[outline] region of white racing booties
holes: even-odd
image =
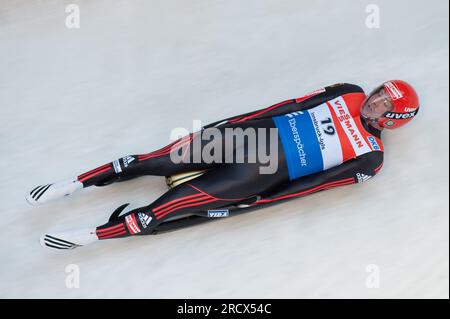
[[[27,194],[26,199],[29,204],[33,205],[37,205],[45,203],[54,200],[58,199],[71,194],[78,190],[83,188],[83,184],[76,179],[74,179],[63,181],[52,184],[42,185],[36,187]]]
[[[65,232],[44,234],[40,238],[40,243],[42,247],[54,250],[63,250],[74,249],[78,247],[84,246],[99,240],[96,234],[96,227],[91,229],[84,229]]]

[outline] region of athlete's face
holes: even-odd
[[[383,87],[371,93],[369,97],[365,100],[361,108],[361,115],[367,119],[376,120],[380,119],[383,114],[393,109],[392,101],[389,95]]]

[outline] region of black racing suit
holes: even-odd
[[[106,185],[145,175],[170,176],[185,172],[204,170],[202,175],[171,189],[151,204],[119,215],[124,206],[119,207],[111,217],[109,222],[96,228],[98,239],[118,238],[133,235],[155,234],[167,222],[183,216],[216,216],[236,212],[245,207],[257,207],[331,188],[360,182],[375,175],[381,168],[383,161],[383,150],[378,149],[359,155],[355,155],[336,166],[296,178],[292,178],[285,147],[282,140],[278,140],[280,146],[277,151],[278,167],[274,174],[260,174],[260,167],[265,165],[258,160],[254,162],[226,163],[224,147],[222,152],[221,161],[207,162],[202,159],[194,161],[195,154],[194,143],[198,139],[201,151],[210,142],[200,138],[201,134],[215,127],[223,133],[228,128],[278,129],[273,117],[282,116],[294,112],[308,111],[342,96],[359,101],[365,97],[363,90],[358,86],[350,84],[337,84],[318,91],[302,98],[288,100],[254,112],[219,121],[206,126],[198,133],[194,133],[154,152],[138,155],[129,155],[78,176],[84,187]],[[171,153],[187,149],[190,161],[175,164],[171,159]],[[233,156],[243,147],[245,160],[252,156],[247,139],[244,144],[233,148]],[[380,139],[381,132],[361,121],[365,133]],[[270,148],[271,141],[266,137],[266,150]],[[225,140],[217,139],[214,143],[221,143]]]

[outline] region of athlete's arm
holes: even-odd
[[[350,93],[363,93],[362,88],[356,85],[344,83],[335,84],[313,92],[302,97],[294,99],[290,99],[276,104],[269,107],[248,113],[236,116],[209,124],[205,128],[224,125],[231,123],[237,123],[252,120],[266,118],[309,109],[333,99],[339,96]]]
[[[378,173],[382,166],[383,162],[383,152],[375,151],[360,156],[335,167],[322,172],[300,178],[300,179],[289,182],[285,186],[270,194],[262,194],[262,198],[253,204],[257,206],[306,195],[319,191],[341,186],[364,182]]]
[[[312,108],[335,98],[342,95],[350,93],[364,93],[361,87],[353,84],[343,83],[338,83],[315,91],[302,97],[284,101],[263,109],[225,119],[220,120],[203,127],[203,129],[214,127],[220,127],[226,125],[239,123],[251,120],[263,119],[298,111],[306,110]],[[187,139],[192,140],[194,133],[191,134],[175,141],[161,149],[158,150],[152,153],[145,154],[146,157],[156,154],[165,153],[165,151],[178,144],[183,144],[183,141]]]

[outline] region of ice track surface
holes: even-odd
[[[81,297],[210,298],[390,297],[449,298],[449,269],[448,168],[449,96],[448,1],[379,1],[381,29],[368,29],[365,25],[367,1],[201,1],[73,0],[81,9],[81,29],[66,29],[65,1],[1,0],[0,5],[0,151],[1,183],[0,298],[77,298]],[[144,153],[167,144],[172,127],[192,128],[192,118],[208,122],[263,107],[336,82],[358,83],[367,91],[390,78],[405,79],[415,85],[421,98],[422,110],[411,124],[394,132],[385,132],[385,165],[379,175],[367,183],[335,189],[254,212],[165,235],[106,241],[69,252],[55,253],[39,247],[40,234],[103,224],[114,209],[127,202],[138,208],[156,199],[166,188],[163,178],[147,177],[108,187],[87,189],[74,196],[40,207],[30,207],[25,200],[26,192],[34,186],[67,178],[128,154]],[[74,263],[80,270],[80,288],[66,289],[66,266]],[[368,288],[366,284],[374,264],[379,269],[380,288]]]

